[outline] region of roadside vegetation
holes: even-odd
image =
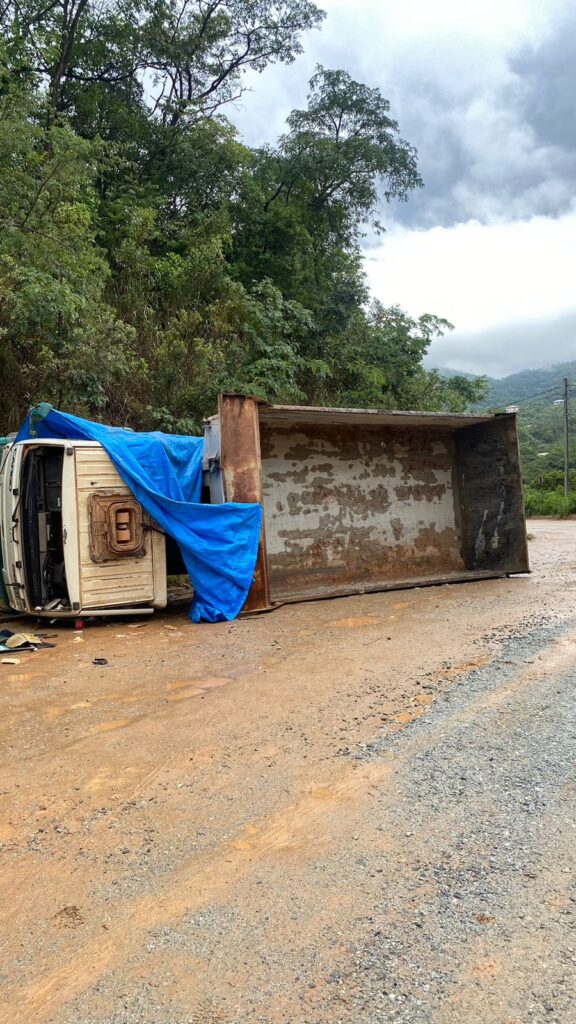
[[[434,337],[451,328],[443,318],[427,313],[417,318],[369,299],[362,267],[361,239],[382,231],[380,217],[387,201],[405,201],[421,185],[414,148],[403,139],[386,100],[377,89],[353,80],[345,70],[318,67],[310,82],[307,106],[291,111],[284,133],[273,144],[252,148],[243,144],[227,115],[242,92],[244,72],[265,73],[271,63],[290,63],[302,49],[306,33],[318,29],[324,16],[311,0],[85,0],[7,0],[0,15],[0,372],[0,425],[14,429],[31,403],[46,400],[70,411],[140,428],[196,433],[221,389],[251,392],[281,402],[461,410],[480,398],[484,384],[458,375],[448,380],[423,368],[422,359]]]
[[[524,494],[526,516],[549,516],[565,518],[576,514],[576,492],[570,492],[566,497],[562,491],[541,491],[526,486]]]
[[[563,472],[556,469],[545,474],[540,475],[537,479],[525,486],[524,493],[525,508],[527,516],[551,516],[563,518],[576,514],[576,470],[570,471],[570,489],[568,495],[564,495],[564,483]]]

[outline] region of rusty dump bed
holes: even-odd
[[[244,610],[262,610],[276,603],[427,584],[484,578],[529,571],[515,416],[465,415],[273,406],[248,396],[222,395],[218,415],[206,424],[212,500],[261,501],[264,509],[264,526],[254,583]]]

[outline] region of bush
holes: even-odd
[[[559,491],[544,491],[535,489],[527,486],[524,493],[525,511],[527,516],[556,516],[562,518],[576,514],[576,492],[570,492],[567,497]]]
[[[544,473],[534,474],[526,474],[531,489],[542,491],[557,491],[563,494],[564,482],[564,471],[560,469],[554,469]],[[576,491],[576,470],[570,470],[569,475],[569,486],[571,491]]]

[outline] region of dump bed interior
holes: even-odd
[[[518,466],[513,421],[498,417],[470,423],[449,417],[379,417],[318,411],[307,420],[305,411],[291,413],[260,407],[260,434],[263,495],[270,594],[272,602],[442,579],[449,580],[522,571],[528,569]]]
[[[224,395],[219,404],[220,454],[227,500],[261,500],[265,514],[260,556],[248,605],[250,611],[279,602],[423,584],[474,579],[529,571],[515,415],[471,415],[275,406],[244,396]]]

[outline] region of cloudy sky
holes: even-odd
[[[518,370],[576,358],[576,6],[572,0],[319,0],[327,15],[322,29],[305,37],[305,52],[292,66],[272,68],[249,81],[250,90],[233,117],[247,143],[257,145],[281,135],[288,111],[305,105],[308,81],[316,64],[348,70],[358,80],[379,88],[391,103],[391,114],[399,121],[402,136],[417,148],[425,189],[413,195],[407,204],[393,203],[383,211],[387,234],[366,248],[366,268],[373,294],[387,304],[400,304],[415,316],[428,311],[447,318],[457,329],[432,345],[431,363],[498,376]]]

